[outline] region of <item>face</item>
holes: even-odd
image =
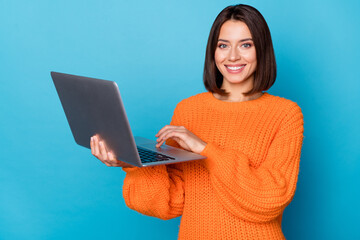
[[[247,88],[252,88],[253,85],[254,75],[257,65],[256,52],[250,31],[246,24],[243,22],[235,20],[227,20],[222,26],[220,30],[218,42],[214,58],[217,67],[223,76],[223,84],[222,88],[224,89],[233,84],[242,85]]]

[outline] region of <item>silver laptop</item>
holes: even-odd
[[[51,72],[52,78],[76,143],[90,149],[90,137],[96,134],[105,141],[106,145],[115,155],[120,160],[138,167],[150,166],[175,163],[200,159],[204,159],[204,156],[174,147],[163,145],[159,148],[156,147],[157,142],[152,140],[141,137],[134,137],[131,130],[121,98],[117,83],[110,81],[55,72]]]

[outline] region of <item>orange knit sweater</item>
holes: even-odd
[[[171,124],[184,126],[208,144],[202,153],[207,159],[172,165],[140,168],[122,168],[126,173],[123,188],[123,194],[127,206],[141,213],[163,219],[170,219],[175,217],[182,216],[179,234],[179,239],[227,239],[231,240],[242,239],[285,239],[281,229],[281,221],[283,210],[291,201],[295,192],[299,169],[299,165],[303,136],[303,118],[301,110],[297,104],[289,100],[265,93],[259,99],[242,102],[224,102],[217,99],[210,93],[206,92],[191,97],[180,102],[175,109]],[[177,146],[174,141],[168,140],[167,144]]]

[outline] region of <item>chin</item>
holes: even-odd
[[[246,79],[242,78],[229,78],[231,79],[227,78],[227,80],[224,80],[231,84],[238,84],[246,82]]]

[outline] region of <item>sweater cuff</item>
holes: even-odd
[[[122,170],[126,172],[127,173],[135,171],[141,168],[137,167],[122,167]]]
[[[162,174],[163,174],[165,170],[166,173],[166,165],[160,165],[156,166],[141,167],[124,167],[121,169],[127,173],[127,174],[131,174],[133,176],[134,176],[133,174],[139,176],[139,174],[142,176],[144,176],[150,179],[154,177],[157,173]]]
[[[203,162],[205,167],[209,170],[212,170],[220,168],[227,168],[223,165],[230,166],[228,165],[233,166],[234,162],[232,161],[237,161],[236,165],[240,165],[242,167],[248,167],[249,165],[248,157],[243,153],[239,151],[228,149],[223,149],[220,147],[212,143],[208,143],[204,149],[200,154],[206,157],[207,157]]]
[[[205,167],[209,170],[216,167],[216,161],[214,161],[214,156],[218,155],[221,150],[219,147],[211,143],[208,143],[200,154],[206,157],[207,157],[203,162]]]

